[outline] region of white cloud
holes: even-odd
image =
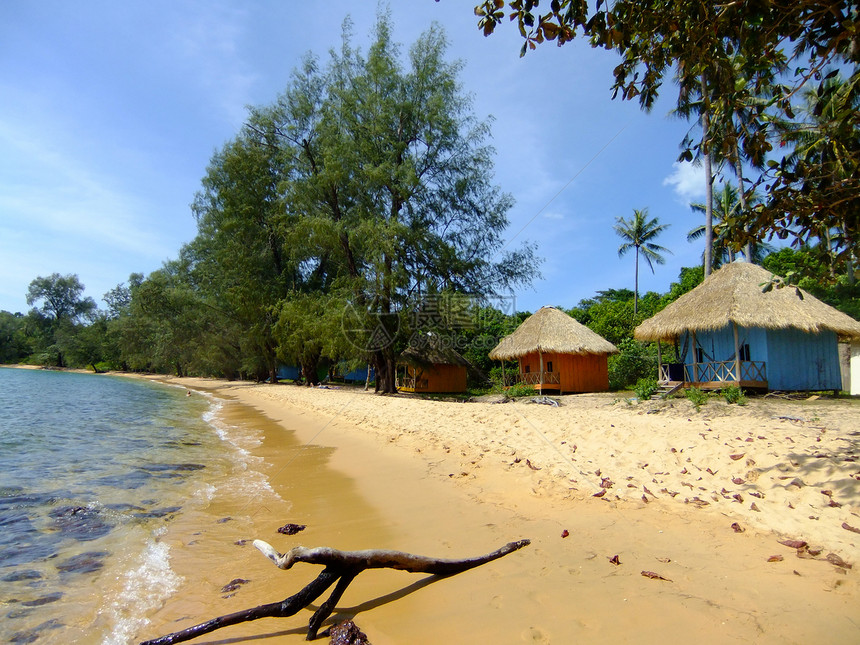
[[[687,162],[674,162],[672,173],[663,180],[663,186],[672,186],[675,193],[685,205],[695,200],[705,197],[705,176],[703,166]]]
[[[241,54],[242,42],[247,30],[248,14],[245,10],[227,5],[207,5],[204,9],[199,7],[188,12],[180,11],[181,19],[167,26],[169,50],[166,54],[183,68],[181,74],[197,85],[234,125],[242,124],[246,117],[246,107],[251,101],[251,90],[260,77],[244,60]]]

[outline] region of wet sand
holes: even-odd
[[[659,643],[692,638],[701,643],[860,643],[858,574],[822,559],[831,552],[856,566],[860,536],[840,526],[860,526],[860,465],[853,461],[860,437],[857,401],[756,401],[743,408],[710,403],[697,414],[686,401],[634,406],[604,394],[562,398],[562,408],[523,404],[455,403],[378,396],[353,389],[325,390],[173,378],[169,382],[208,391],[233,401],[223,409],[229,422],[262,430],[265,439],[252,450],[278,497],[218,502],[230,520],[203,527],[175,525],[170,528],[171,565],[186,581],[171,602],[150,616],[150,625],[139,638],[151,638],[219,615],[288,597],[317,575],[319,567],[304,564],[282,572],[244,541],[261,537],[283,552],[298,544],[346,549],[389,548],[444,558],[483,554],[519,538],[531,538],[532,545],[479,568],[445,579],[392,571],[366,571],[352,583],[333,618],[352,616],[374,643],[581,642]],[[302,642],[310,610],[290,618],[261,620],[220,630],[192,642]],[[814,559],[777,542],[785,538],[800,539],[823,551]],[[288,522],[308,525],[295,536],[278,535],[276,528]],[[220,589],[235,578],[250,579],[231,595]],[[641,572],[653,572],[668,580],[645,577]]]

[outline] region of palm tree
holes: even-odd
[[[847,274],[853,279],[853,259],[858,256],[855,244],[857,221],[856,217],[857,179],[860,174],[860,139],[856,125],[860,106],[859,75],[855,72],[847,82],[837,72],[831,72],[817,87],[809,88],[803,93],[804,103],[798,108],[804,117],[800,122],[781,124],[783,141],[795,147],[786,160],[788,167],[794,171],[812,170],[804,188],[815,187],[828,196],[831,203],[839,204],[835,226],[821,226],[818,232],[819,248],[826,249],[831,275],[835,275],[836,258],[842,254],[847,264]],[[854,114],[853,120],[847,122],[841,117],[845,114]]]
[[[660,253],[672,253],[667,249],[652,242],[653,240],[670,225],[659,224],[657,218],[648,219],[648,208],[640,209],[634,209],[634,215],[632,219],[628,220],[622,217],[617,217],[614,227],[615,232],[625,241],[618,249],[619,258],[632,248],[636,250],[635,263],[634,315],[638,314],[638,283],[639,259],[640,253],[654,273],[653,263],[664,264],[666,259]]]
[[[716,192],[713,213],[713,242],[712,251],[713,269],[719,268],[722,264],[734,261],[737,252],[732,243],[732,230],[729,223],[735,217],[744,210],[744,201],[736,188],[727,182],[720,191]],[[747,261],[759,264],[767,254],[776,249],[770,245],[762,242],[754,243],[747,242],[744,247],[744,251]],[[705,233],[705,225],[699,225],[688,232],[687,240],[691,242],[700,239]],[[758,194],[754,192],[747,195],[747,200],[748,205],[754,205],[760,201]],[[694,212],[705,213],[707,208],[704,204],[696,203],[689,205]]]

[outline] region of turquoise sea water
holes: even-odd
[[[230,440],[214,418],[219,403],[202,395],[141,380],[109,376],[0,368],[0,642],[25,643],[126,643],[138,632],[147,611],[159,606],[180,583],[170,566],[170,548],[159,539],[174,520],[192,508],[205,506],[218,482],[229,481],[238,468],[242,468],[244,485],[254,484],[243,458],[249,454]]]

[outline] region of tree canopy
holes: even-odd
[[[741,158],[753,168],[766,167],[756,182],[766,190],[767,199],[731,220],[744,242],[765,239],[772,235],[809,245],[828,231],[830,254],[842,265],[858,256],[856,241],[860,219],[860,148],[857,144],[860,113],[856,108],[860,79],[860,34],[857,7],[843,0],[776,0],[769,2],[710,3],[699,0],[620,0],[610,3],[597,0],[592,9],[586,0],[511,0],[486,0],[475,7],[479,28],[488,36],[508,17],[517,24],[524,41],[521,54],[549,40],[562,45],[581,35],[594,47],[615,51],[622,59],[613,72],[612,97],[638,101],[644,109],[651,109],[670,72],[678,88],[678,108],[704,116],[700,137],[686,140],[680,159],[692,160],[697,154],[730,161]],[[781,135],[786,127],[778,124],[795,122],[799,95],[814,83],[827,108],[820,102],[815,113],[821,117],[815,127],[843,152],[839,162],[822,165],[820,158],[789,159],[793,141]],[[849,76],[839,90],[830,90],[823,81],[841,67]],[[781,157],[780,146],[790,146]]]

